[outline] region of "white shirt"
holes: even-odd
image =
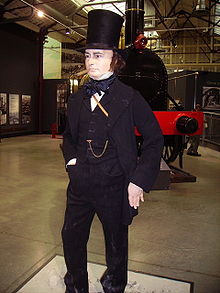
[[[96,80],[103,80],[108,78],[114,73],[112,72],[108,72],[104,74],[98,79]],[[97,104],[94,98],[92,96],[91,99],[91,111],[92,111],[96,108]],[[104,94],[105,93],[101,91],[101,95],[100,95],[97,93],[94,94],[98,101],[100,102],[100,101]]]

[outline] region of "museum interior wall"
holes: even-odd
[[[37,39],[38,35],[34,32],[15,24],[2,24],[0,27],[0,37],[1,41],[0,52],[0,59],[1,69],[0,86],[1,136],[24,134],[32,133],[37,131],[38,125],[38,69],[39,65],[38,52],[38,43]]]

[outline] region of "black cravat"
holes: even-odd
[[[86,89],[87,96],[91,97],[93,95],[96,93],[98,93],[100,96],[102,91],[103,92],[105,93],[107,92],[109,87],[114,81],[116,77],[113,73],[109,78],[102,80],[98,80],[90,79],[89,82],[85,83],[84,86],[85,91]]]

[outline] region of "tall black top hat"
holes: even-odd
[[[86,49],[117,49],[118,47],[120,37],[120,33],[124,19],[121,16],[111,11],[107,10],[99,9],[89,11],[88,16],[88,27],[87,34]]]

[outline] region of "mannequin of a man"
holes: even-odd
[[[135,90],[119,81],[117,77],[117,73],[124,63],[114,46],[109,43],[116,42],[103,39],[98,42],[99,34],[94,37],[95,41],[91,43],[90,29],[87,33],[90,37],[85,52],[85,64],[90,80],[75,94],[70,97],[68,103],[68,113],[66,129],[64,134],[63,151],[66,165],[70,180],[67,192],[67,205],[62,233],[65,260],[67,268],[67,273],[65,277],[66,293],[88,293],[87,255],[86,248],[92,221],[96,213],[102,224],[105,238],[106,256],[106,262],[107,268],[100,280],[105,293],[123,293],[127,282],[128,240],[128,227],[137,211],[140,201],[144,201],[143,190],[148,193],[159,171],[160,159],[163,140],[159,126],[149,106],[140,94]],[[112,12],[101,10],[95,10],[89,13],[89,21],[93,18],[97,20],[97,16],[102,17],[106,24],[106,17],[114,18],[116,24],[118,20],[117,38],[116,43],[118,43],[122,21],[119,16]],[[138,128],[144,139],[141,156],[138,160],[134,127]]]
[[[85,64],[89,77],[95,80],[100,80],[107,77],[112,76],[113,72],[111,68],[111,64],[113,55],[113,50],[90,49],[89,49],[85,50]],[[130,181],[128,188],[128,194],[129,202],[130,206],[135,208],[135,209],[140,206],[139,205],[140,200],[144,203],[143,189],[136,185],[131,182]],[[94,107],[97,105],[93,98],[91,102]],[[101,98],[97,97],[98,101]]]

